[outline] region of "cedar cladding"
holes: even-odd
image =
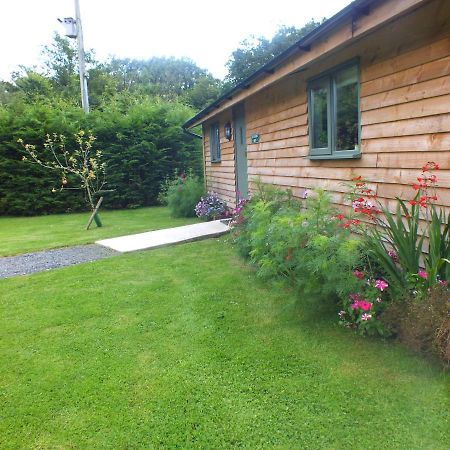
[[[291,189],[295,195],[302,196],[306,189],[321,187],[331,192],[334,202],[344,208],[349,207],[343,195],[346,190],[344,183],[356,175],[361,175],[377,193],[379,197],[390,209],[394,209],[396,196],[409,200],[415,194],[409,185],[415,181],[422,165],[428,161],[438,162],[441,168],[438,174],[438,204],[450,207],[450,35],[450,5],[439,0],[433,0],[419,11],[386,26],[385,32],[379,31],[379,40],[376,35],[368,36],[346,49],[338,51],[334,56],[311,65],[308,71],[286,76],[274,84],[246,98],[245,103],[247,127],[248,173],[250,188],[255,177],[259,177],[264,182]],[[307,85],[307,74],[313,76],[355,56],[360,56],[361,158],[356,160],[309,160]],[[219,164],[210,163],[207,122],[204,126],[205,175],[208,189],[216,191],[228,202],[234,204],[235,196],[234,155],[233,142],[223,139],[223,124],[232,118],[228,109],[219,115],[223,161]],[[428,19],[438,12],[441,25],[437,31]],[[386,45],[394,39],[388,32],[404,34],[404,39],[397,38],[395,46],[391,48]],[[416,35],[414,42],[404,33],[415,25]],[[250,144],[250,137],[254,133],[261,135],[259,144]]]

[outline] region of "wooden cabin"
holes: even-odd
[[[435,161],[442,167],[438,174],[438,204],[450,207],[450,0],[356,0],[184,124],[185,129],[202,125],[205,178],[207,189],[216,192],[232,206],[239,197],[247,197],[256,176],[264,182],[292,190],[295,195],[302,197],[306,189],[322,187],[331,192],[335,204],[344,204],[345,181],[360,174],[389,207],[397,196],[408,200],[414,195],[410,185],[415,182],[422,166],[428,161]]]

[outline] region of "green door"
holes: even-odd
[[[235,155],[236,173],[236,181],[237,197],[247,199],[248,197],[248,185],[247,162],[246,130],[245,121],[245,113],[244,104],[242,103],[233,108],[234,134]]]

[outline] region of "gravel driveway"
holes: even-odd
[[[87,262],[109,257],[120,254],[119,252],[94,244],[47,250],[33,253],[20,254],[16,256],[6,257],[0,257],[0,278],[5,278],[53,269]]]

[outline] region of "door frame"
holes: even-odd
[[[248,199],[249,192],[248,183],[248,167],[247,150],[246,127],[246,121],[245,106],[244,102],[242,102],[232,107],[232,112],[234,135],[235,170],[235,179],[236,201],[237,202],[242,198]],[[239,135],[237,130],[236,123],[238,120],[242,120],[243,124],[243,131],[242,136]],[[245,177],[245,192],[241,192],[244,186],[239,186],[239,178],[242,181],[243,172],[245,172],[244,179]],[[245,150],[238,149],[238,146],[243,146]],[[241,143],[239,143],[239,138],[243,139]],[[245,161],[244,165],[241,164]]]

